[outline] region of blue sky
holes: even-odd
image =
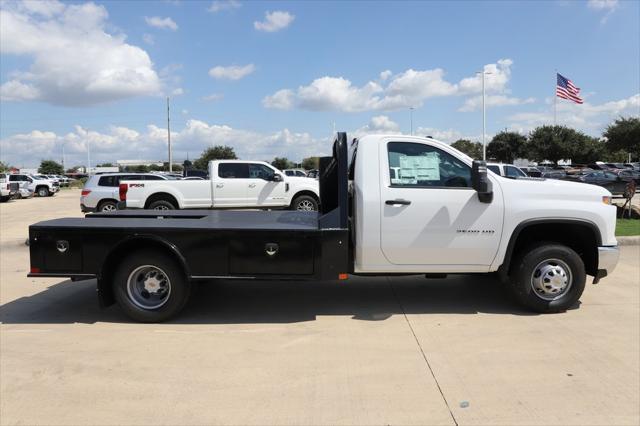
[[[171,97],[175,159],[194,158],[210,144],[231,144],[243,158],[271,160],[276,155],[298,160],[304,156],[327,153],[332,124],[352,134],[409,132],[411,106],[415,133],[432,135],[450,143],[462,137],[480,140],[482,128],[479,69],[487,70],[487,135],[507,128],[525,133],[537,125],[552,123],[555,68],[582,89],[585,105],[558,102],[558,121],[597,136],[614,117],[640,114],[640,3],[634,1],[594,0],[587,2],[572,1],[518,2],[246,2],[237,1],[43,2],[2,1],[0,27],[1,64],[0,159],[18,166],[34,166],[43,158],[61,159],[64,144],[66,165],[86,164],[87,143],[92,150],[92,163],[122,159],[166,159],[166,95]]]

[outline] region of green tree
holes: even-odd
[[[531,132],[527,146],[526,156],[531,160],[538,161],[549,160],[555,163],[562,159],[571,159],[580,154],[579,150],[581,149],[587,136],[580,132],[565,126],[556,126],[546,125],[536,128]]]
[[[586,164],[593,163],[604,158],[605,150],[605,144],[597,139],[583,134],[582,137],[578,139],[571,157],[573,164]]]
[[[606,144],[608,153],[612,153],[616,151],[622,151],[626,153],[630,153],[635,161],[640,161],[640,118],[636,117],[632,117],[626,118],[620,117],[613,123],[608,126],[603,135],[607,140]],[[625,157],[625,161],[628,159]]]
[[[115,167],[112,163],[108,162],[106,163],[99,164],[95,167]]]
[[[38,169],[38,173],[46,175],[60,175],[64,173],[64,169],[62,165],[52,160],[42,160],[42,161]]]
[[[207,170],[209,161],[215,160],[234,159],[238,158],[235,153],[233,147],[225,146],[218,145],[213,147],[206,149],[203,153],[200,158],[196,159],[193,164],[196,169]]]
[[[306,170],[319,169],[319,157],[315,156],[311,157],[308,157],[303,159],[301,165],[302,163],[302,167]]]
[[[294,163],[284,157],[276,157],[271,163],[272,166],[280,170],[288,169],[294,167]]]
[[[5,163],[0,161],[0,172],[5,172],[9,170],[11,168]]]
[[[474,159],[482,159],[482,145],[479,143],[464,139],[460,139],[451,144],[452,147],[462,152],[470,157]]]
[[[503,131],[495,135],[487,146],[487,157],[502,162],[512,164],[516,158],[521,158],[525,155],[527,139],[526,137],[516,132]]]
[[[124,169],[125,172],[146,173],[150,171],[150,167],[149,166],[141,165],[136,165],[134,166],[126,166]]]

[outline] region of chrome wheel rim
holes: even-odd
[[[169,210],[169,208],[167,206],[163,205],[159,205],[154,208],[154,210]]]
[[[534,268],[531,278],[531,287],[535,295],[546,301],[551,301],[559,299],[568,292],[572,285],[572,275],[571,270],[567,264],[563,261],[558,259],[549,259],[541,262]]]
[[[101,210],[103,211],[101,212],[110,212],[115,211],[117,210],[115,205],[111,204],[107,204],[103,206]]]
[[[151,310],[160,308],[168,301],[171,293],[171,284],[169,278],[163,270],[153,265],[143,265],[132,271],[127,280],[127,291],[129,299],[137,306],[146,310]]]
[[[303,200],[299,202],[297,206],[297,210],[304,211],[315,211],[315,208],[314,203],[309,200]]]

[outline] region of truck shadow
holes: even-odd
[[[479,275],[427,280],[422,277],[404,277],[382,278],[357,277],[341,282],[233,281],[206,282],[197,284],[190,302],[176,319],[170,322],[176,324],[292,323],[315,320],[319,316],[350,316],[354,320],[377,321],[384,320],[394,315],[411,314],[472,314],[485,313],[505,315],[536,315],[522,309],[507,296],[495,278]],[[131,322],[116,305],[102,310],[98,305],[95,280],[72,282],[67,280],[51,286],[46,290],[31,296],[21,298],[0,306],[0,322],[7,324],[48,324],[108,322],[113,323],[126,323]]]

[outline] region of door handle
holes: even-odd
[[[249,183],[249,188],[253,188],[256,187],[256,184],[254,183],[250,184]]]
[[[411,201],[402,199],[397,199],[395,200],[389,200],[385,201],[385,204],[388,205],[410,205],[411,203]]]
[[[220,183],[218,184],[216,184],[216,188],[223,188],[224,186],[224,184]]]

